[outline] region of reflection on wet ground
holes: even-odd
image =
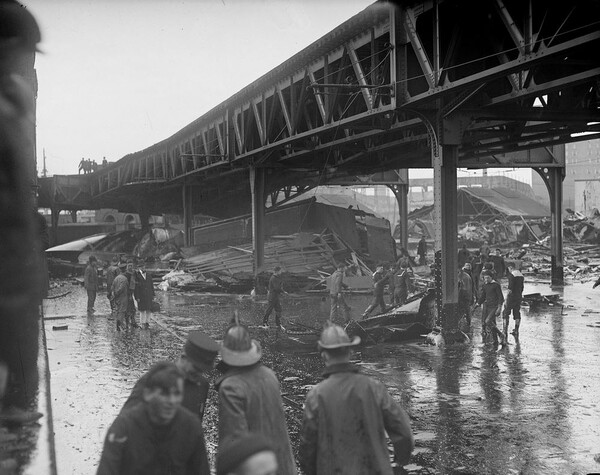
[[[468,345],[443,348],[427,346],[418,341],[363,347],[357,354],[357,361],[366,373],[384,382],[394,397],[402,403],[411,417],[417,447],[408,469],[412,473],[582,473],[600,471],[600,410],[595,396],[599,391],[598,368],[600,364],[600,329],[593,326],[600,318],[600,293],[593,293],[589,284],[565,286],[562,304],[523,312],[520,342],[511,337],[509,347],[497,351],[481,342],[479,313],[473,317],[472,342]],[[151,329],[116,333],[113,322],[107,319],[108,306],[103,295],[99,296],[96,316],[87,318],[79,309],[86,308],[83,292],[77,288],[66,298],[47,302],[46,316],[61,315],[65,317],[46,321],[48,341],[59,474],[91,473],[97,463],[106,429],[117,413],[136,379],[152,362],[162,358],[176,359],[189,329],[201,328],[219,340],[235,309],[263,346],[265,363],[276,371],[281,382],[292,441],[297,442],[304,397],[309,387],[319,381],[322,364],[316,349],[317,332],[311,333],[308,327],[319,328],[327,317],[330,303],[320,295],[284,299],[284,318],[303,324],[304,334],[292,335],[258,329],[267,302],[244,296],[159,293],[161,308]],[[212,392],[205,423],[208,446],[213,452],[216,442],[216,392]],[[370,296],[358,295],[349,297],[355,319],[368,304]],[[68,330],[51,330],[54,325],[69,324]],[[543,293],[551,292],[547,285],[540,286]],[[533,286],[526,286],[526,292],[535,290]]]

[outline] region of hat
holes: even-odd
[[[127,263],[123,262],[122,262],[118,264],[119,269],[126,269],[127,267]]]
[[[246,327],[239,325],[230,327],[226,332],[221,348],[221,355],[223,362],[231,366],[243,367],[252,365],[259,361],[262,355],[262,351],[259,342],[251,338]]]
[[[218,451],[216,462],[217,475],[225,475],[234,471],[251,456],[264,451],[274,451],[273,444],[261,434],[254,433],[250,433],[238,438],[230,438],[225,440]]]
[[[219,345],[208,335],[201,331],[195,330],[189,332],[184,347],[184,354],[193,364],[202,365],[207,363],[205,362],[214,360],[219,350]]]
[[[470,269],[472,268],[471,263],[467,262],[463,265],[463,267],[461,268],[466,269]]]
[[[355,336],[351,341],[349,337],[342,327],[334,324],[325,327],[318,342],[319,349],[332,349],[359,345],[361,341],[360,336]]]
[[[115,256],[113,256],[111,261],[114,263],[118,263],[119,262],[119,258],[116,254]]]

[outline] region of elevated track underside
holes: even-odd
[[[540,0],[436,0],[411,2],[375,3],[170,137],[90,175],[41,180],[40,204],[70,209],[113,207],[122,210],[155,213],[182,212],[182,186],[190,187],[194,211],[224,217],[250,212],[251,170],[264,170],[266,195],[274,204],[320,184],[358,180],[401,169],[430,167],[443,144],[458,145],[458,167],[481,168],[499,167],[564,168],[564,158],[552,152],[555,145],[600,137],[600,1],[549,2]]]

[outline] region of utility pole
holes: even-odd
[[[47,177],[46,159],[45,148],[43,150],[43,166],[42,175],[44,178]]]

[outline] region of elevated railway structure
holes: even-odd
[[[142,214],[182,211],[189,226],[193,211],[224,217],[252,211],[257,272],[262,266],[264,203],[274,206],[321,183],[387,183],[397,195],[401,212],[406,209],[406,168],[434,168],[437,273],[441,290],[442,318],[448,328],[456,328],[456,172],[457,168],[517,167],[535,169],[543,178],[549,190],[553,224],[552,245],[553,283],[562,283],[562,181],[565,171],[564,157],[554,153],[553,145],[600,138],[600,4],[596,1],[549,2],[541,0],[419,0],[390,3],[378,1],[165,140],[127,156],[90,176],[56,177],[42,185],[46,204],[56,209],[112,207]]]

